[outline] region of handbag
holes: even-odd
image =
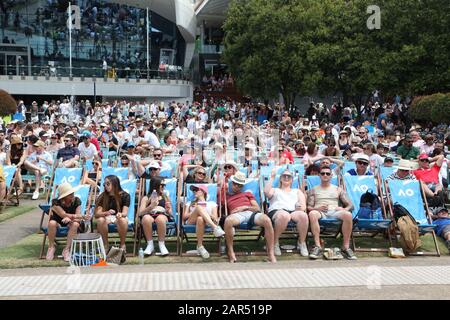
[[[125,263],[126,261],[126,255],[125,250],[115,246],[112,246],[109,250],[107,255],[106,258],[107,263],[111,263],[119,265]]]

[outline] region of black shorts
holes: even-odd
[[[441,237],[445,239],[444,240],[446,239],[444,238],[447,233],[450,233],[450,224],[448,225],[446,225],[442,230],[440,234]]]
[[[269,218],[273,221],[273,217],[277,211],[283,210],[284,211],[288,212],[290,214],[295,211],[284,210],[286,209],[276,209],[278,210],[273,210],[268,213]]]

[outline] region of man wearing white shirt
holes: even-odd
[[[156,148],[160,148],[160,143],[156,135],[150,131],[148,130],[146,130],[144,134],[144,141],[150,145]]]
[[[44,148],[45,148],[45,143],[39,139],[33,146],[35,151],[27,157],[24,163],[25,168],[30,171],[31,171],[35,174],[35,178],[36,188],[31,199],[36,200],[39,198],[39,190],[41,182],[41,177],[50,172],[53,164],[53,159],[50,153],[46,152]]]
[[[157,115],[158,111],[158,107],[156,101],[155,101],[151,104],[150,109],[150,111],[152,115],[153,117],[153,115]]]
[[[98,152],[95,146],[90,142],[90,138],[82,136],[81,141],[82,141],[78,146],[78,148],[80,152],[80,156],[82,160],[88,160],[96,158],[98,156]]]

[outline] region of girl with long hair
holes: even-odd
[[[122,189],[118,176],[110,175],[104,179],[104,191],[99,196],[96,201],[95,212],[95,217],[97,221],[97,231],[101,234],[106,251],[109,246],[108,239],[108,224],[116,224],[120,239],[120,247],[125,250],[125,241],[128,228],[128,212],[130,205],[135,205],[130,203],[130,195]]]

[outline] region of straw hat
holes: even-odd
[[[246,181],[246,178],[244,174],[240,172],[237,172],[235,175],[231,176],[230,180],[236,184],[245,185]]]
[[[41,140],[38,140],[35,144],[34,142],[34,146],[37,147],[45,147],[45,143]]]
[[[412,170],[412,165],[410,161],[408,160],[402,159],[399,161],[398,168],[398,169],[403,170],[408,170],[408,171]]]
[[[66,183],[62,183],[58,188],[58,192],[59,196],[58,195],[58,200],[60,200],[73,193],[75,193],[75,189],[69,184],[71,183],[64,182]]]
[[[23,143],[21,138],[20,137],[16,135],[12,135],[10,140],[10,144],[12,145],[17,144],[21,144]]]

